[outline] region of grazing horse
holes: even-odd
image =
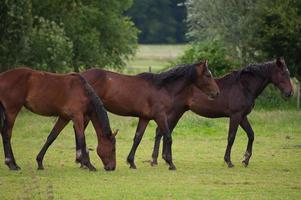
[[[184,106],[182,110],[170,117],[171,121],[168,128],[172,131],[176,124],[180,116],[184,113],[186,108],[201,116],[212,118],[229,117],[230,119],[229,123],[228,142],[224,158],[229,168],[233,167],[230,157],[232,145],[233,145],[239,124],[247,134],[248,138],[248,142],[246,151],[244,155],[244,160],[242,161],[245,166],[249,165],[249,160],[252,154],[252,149],[254,137],[254,133],[248,120],[247,116],[252,110],[255,104],[255,100],[262,92],[268,84],[272,83],[287,97],[292,96],[292,86],[290,81],[290,77],[288,69],[283,58],[278,58],[274,61],[258,64],[251,64],[240,70],[228,74],[223,77],[215,80],[220,88],[220,95],[212,101],[209,101],[204,93],[193,87],[191,96],[186,99],[186,107]],[[162,134],[159,128],[157,128],[156,133],[154,148],[152,156],[153,158],[152,165],[156,165],[160,143],[160,141]],[[163,159],[166,159],[166,145],[163,140],[163,148],[162,155]]]
[[[158,74],[148,73],[144,73],[132,76],[128,75],[124,75],[108,71],[97,69],[88,70],[82,73],[85,78],[91,85],[102,100],[106,109],[111,112],[120,115],[138,117],[139,120],[131,150],[126,160],[130,164],[130,168],[136,168],[134,161],[135,152],[142,138],[146,128],[150,120],[154,120],[164,136],[167,145],[166,158],[170,170],[176,169],[172,161],[171,147],[172,143],[171,133],[168,125],[169,121],[169,115],[177,110],[177,104],[183,104],[182,100],[176,97],[189,94],[188,90],[192,85],[201,90],[212,99],[219,95],[219,89],[215,82],[207,65],[207,61],[194,64],[179,66],[167,71]],[[77,149],[79,148],[77,143]]]
[[[115,137],[111,130],[108,117],[101,101],[87,81],[79,74],[74,73],[63,75],[36,71],[25,67],[7,71],[0,74],[0,100],[1,132],[3,142],[5,157],[5,164],[12,170],[17,170],[21,168],[16,164],[11,145],[11,139],[13,126],[17,115],[23,106],[35,113],[46,116],[59,116],[59,118],[47,139],[46,144],[52,143],[62,129],[72,120],[78,140],[82,165],[86,166],[91,170],[96,170],[90,162],[86,146],[84,132],[84,118],[90,117],[96,130],[98,138],[98,143],[97,152],[104,164],[106,169],[113,170],[116,164],[115,147]],[[44,154],[48,147],[45,145],[37,157],[38,169],[43,169],[42,161]]]

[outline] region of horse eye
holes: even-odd
[[[211,74],[210,73],[206,73],[205,76],[209,78],[211,78]]]

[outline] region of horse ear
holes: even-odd
[[[113,133],[114,137],[116,137],[117,133],[118,135],[119,129],[116,129]]]
[[[279,67],[282,67],[283,65],[283,61],[282,63],[283,58],[281,57],[277,57],[276,61],[276,65]]]
[[[206,58],[204,62],[205,66],[208,66],[208,60]]]

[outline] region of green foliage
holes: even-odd
[[[184,21],[186,17],[186,10],[184,4],[184,0],[134,0],[133,6],[127,13],[133,20],[135,24],[141,31],[139,38],[139,43],[158,44],[166,43],[171,44],[178,43],[182,43],[186,41],[185,36],[186,29],[186,25]]]
[[[229,56],[227,50],[222,43],[216,40],[215,40],[211,42],[203,42],[192,44],[192,46],[185,51],[184,54],[177,59],[173,62],[170,64],[173,66],[177,64],[189,63],[193,63],[198,62],[198,61],[207,59],[209,64],[209,67],[214,76],[219,76],[223,75],[236,68],[239,64],[239,63],[234,62]]]
[[[255,11],[252,23],[251,33],[254,41],[249,45],[253,48],[258,50],[258,54],[254,55],[258,61],[258,59],[272,58],[276,56],[284,56],[288,66],[292,75],[301,80],[301,1],[291,0],[265,0],[257,2]]]
[[[217,38],[224,41],[226,47],[232,57],[239,60],[244,64],[252,62],[261,62],[274,59],[278,56],[284,56],[292,75],[300,79],[301,69],[301,1],[293,0],[265,0],[261,1],[251,0],[230,0],[226,1],[222,0],[188,0],[187,3],[189,32],[188,36],[196,42]]]
[[[30,38],[29,36],[31,29],[32,18],[31,15],[31,0],[1,0],[0,3],[0,71],[4,71],[8,69],[17,65],[21,64],[25,54],[28,50],[28,42]]]
[[[278,109],[286,110],[287,109],[294,109],[295,107],[296,101],[296,97],[286,98],[283,95],[279,90],[279,89],[272,85],[269,85],[256,100],[256,108],[269,110]]]
[[[249,40],[248,29],[248,23],[249,19],[252,15],[252,8],[254,4],[255,0],[226,0],[228,1],[220,0],[188,0],[186,4],[188,14],[187,19],[189,28],[188,37],[195,41],[200,41],[216,39],[223,41],[231,55],[237,59],[239,59],[244,65],[248,62],[247,58],[248,58],[247,54],[250,53],[250,48],[247,52],[246,45]]]
[[[42,17],[38,18],[35,26],[30,34],[29,49],[28,54],[24,57],[26,57],[26,65],[30,66],[35,69],[46,71],[57,72],[64,72],[69,71],[68,66],[71,66],[72,52],[72,44],[66,36],[63,28],[58,26],[55,22],[46,20]]]
[[[0,1],[0,66],[2,71],[12,68],[18,65],[26,64],[38,69],[62,72],[71,69],[66,66],[73,67],[73,71],[95,67],[103,67],[120,68],[124,66],[126,60],[135,53],[137,45],[137,37],[138,31],[128,17],[122,15],[131,6],[132,0],[127,0],[122,1],[96,0],[87,1],[75,0],[47,0],[41,1],[37,0],[5,1]],[[32,18],[39,19],[33,22]]]

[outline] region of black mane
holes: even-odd
[[[179,79],[180,78],[184,77],[186,79],[193,81],[196,77],[196,69],[195,65],[197,64],[187,64],[183,65],[178,65],[175,67],[163,72],[156,74],[147,72],[138,74],[137,76],[142,78],[151,82],[157,86],[160,87],[166,84]]]
[[[220,80],[231,81],[235,81],[240,80],[242,75],[246,73],[248,73],[265,78],[267,78],[270,76],[270,72],[272,67],[275,66],[275,62],[273,61],[268,61],[270,62],[260,63],[250,64],[241,69],[233,71],[218,79]]]

